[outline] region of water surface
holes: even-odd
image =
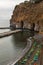
[[[6,65],[12,63],[16,60],[17,60],[18,57],[19,59],[20,54],[21,56],[22,51],[26,46],[26,39],[30,36],[29,33],[30,32],[22,32],[24,33],[20,32],[18,33],[17,33],[13,35],[7,37],[1,38],[0,39],[0,65]],[[10,8],[6,7],[2,7],[4,8],[0,7],[0,27],[9,27],[10,25],[10,21],[9,21],[11,17],[13,10],[14,5],[11,9],[11,6]],[[3,30],[0,29],[0,33],[6,32],[10,30],[9,29]],[[14,2],[13,5],[15,4]],[[18,1],[17,0],[17,2],[18,2]],[[20,2],[20,1],[19,0],[19,2]],[[3,6],[4,6],[4,5],[3,4]]]
[[[23,49],[26,47],[27,39],[29,36],[29,32],[25,32],[21,33],[23,32],[19,32],[17,33],[16,33],[13,35],[3,38],[0,39],[0,65],[5,65],[9,63],[13,63],[16,59],[17,61],[17,57],[18,59],[20,55],[21,54]]]

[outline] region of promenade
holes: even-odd
[[[38,34],[33,37],[38,41],[39,45],[40,45],[41,43],[42,47],[40,50],[40,54],[37,61],[34,61],[33,59],[35,55],[36,53],[37,55],[38,48],[36,48],[31,57],[30,56],[30,60],[29,58],[25,65],[43,65],[43,34]]]
[[[20,30],[12,30],[14,31],[3,32],[5,33],[0,33],[0,38],[12,35],[12,34],[22,31]]]

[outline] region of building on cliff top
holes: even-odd
[[[40,31],[43,31],[43,0],[41,1],[38,3],[36,3],[34,4],[29,1],[23,3],[19,3],[21,4],[15,6],[15,8],[13,12],[13,14],[10,20],[10,24],[13,25],[15,22],[16,26],[17,27],[19,27],[17,28],[21,27],[21,21],[25,22],[24,23],[24,27],[28,28],[30,22],[31,24],[34,23],[36,24],[39,20]]]

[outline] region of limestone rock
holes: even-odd
[[[34,3],[34,4],[29,1],[25,1],[24,3],[20,3],[20,4],[15,6],[15,8],[13,12],[13,14],[10,20],[10,23],[20,23],[22,21],[27,23],[28,25],[29,22],[34,23],[32,22],[37,23],[35,22],[39,21],[40,26],[43,31],[43,0],[38,3]]]

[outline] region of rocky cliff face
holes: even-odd
[[[13,14],[10,20],[11,25],[12,24],[17,23],[15,24],[19,23],[20,26],[20,22],[23,21],[23,22],[28,24],[29,22],[34,23],[32,22],[37,23],[35,22],[39,21],[39,24],[42,30],[43,30],[43,1],[41,1],[38,3],[34,3],[34,4],[30,2],[26,1],[24,3],[20,3],[20,4],[15,6],[15,8],[13,12]]]

